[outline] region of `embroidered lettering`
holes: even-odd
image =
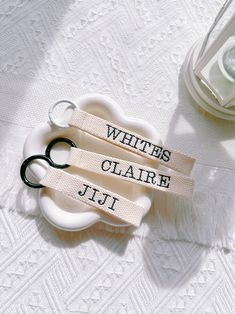
[[[160,146],[154,144],[149,141],[145,140],[142,140],[138,137],[133,134],[123,131],[109,124],[106,124],[107,128],[107,138],[109,138],[115,142],[118,142],[127,146],[129,146],[135,149],[145,153],[158,159],[162,160],[167,163],[170,159],[171,153],[171,151],[164,149]]]
[[[88,185],[84,184],[82,185],[85,187],[84,191],[80,191],[77,193],[81,196],[84,196],[89,188],[90,188]]]
[[[132,179],[136,179],[135,178],[133,174],[133,167],[130,165],[127,170],[123,175],[122,173],[122,176],[127,177]],[[121,174],[121,171],[120,172]]]
[[[122,131],[108,124],[107,123],[108,129],[107,134],[107,138],[112,137],[113,141],[114,140],[118,137],[121,132],[122,134]]]
[[[122,169],[122,166],[120,162],[109,160],[105,160],[101,162],[101,166],[102,171],[107,172],[108,172],[117,176],[120,176],[132,179],[138,181],[147,183],[151,185],[155,185],[166,188],[169,188],[170,184],[170,181],[171,177],[166,175],[160,174],[158,172],[147,170],[149,169],[144,169],[131,165],[126,166],[126,164]]]
[[[161,158],[162,148],[162,147],[155,145],[153,145],[153,149],[151,153],[149,154],[157,158]]]
[[[146,149],[150,147],[152,144],[150,142],[143,140],[141,140],[140,145],[143,144],[143,146],[138,148],[140,149],[139,150],[143,152],[147,153]]]
[[[147,173],[147,177],[145,181],[147,183],[148,183],[155,185],[156,183],[156,179],[155,181],[156,175],[156,173],[152,171],[148,171]]]
[[[170,160],[171,152],[172,151],[166,150],[165,151],[164,149],[163,154],[161,158],[163,161],[168,162]]]
[[[171,177],[166,175],[159,174],[160,178],[160,184],[159,182],[158,186],[166,188],[169,188],[170,182]]]
[[[113,201],[111,205],[112,206],[107,207],[110,209],[114,211],[114,209],[115,211],[114,206],[117,201],[119,201],[119,199],[115,197],[112,197]]]
[[[111,170],[110,169],[110,165],[111,167],[112,162],[108,160],[104,160],[101,165],[101,169],[106,172],[107,171]]]
[[[122,133],[124,133],[123,138],[119,141],[122,143],[126,145],[134,147],[131,145],[132,140],[134,137],[134,135],[124,132]]]
[[[87,200],[91,201],[107,208],[113,211],[115,211],[115,205],[119,200],[119,199],[106,193],[103,193],[99,190],[93,187],[86,184],[83,184],[84,189],[79,191],[78,190],[78,195],[85,198]]]
[[[94,188],[93,187],[93,192],[92,196],[88,198],[90,200],[94,202],[95,202],[95,199],[94,198],[96,194],[99,190]]]
[[[98,200],[98,204],[103,205],[104,205],[108,197],[112,197],[108,194],[107,193],[103,193],[104,197],[102,201],[102,199]]]
[[[112,162],[110,162],[114,165],[112,171],[110,172],[115,174],[118,175],[122,174],[121,173],[120,169],[119,171],[116,170],[117,166],[119,163],[114,161]]]

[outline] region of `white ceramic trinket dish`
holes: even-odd
[[[42,214],[51,224],[60,229],[71,231],[76,231],[84,229],[98,222],[103,222],[110,225],[120,227],[128,226],[128,224],[117,219],[81,202],[78,207],[77,203],[68,197],[54,190],[47,188],[39,189],[38,197],[38,201]],[[126,160],[137,162],[142,165],[158,168],[158,162],[145,159],[109,143],[96,138],[86,133],[71,127],[64,129],[57,128],[48,122],[38,126],[31,132],[26,141],[24,147],[24,158],[37,154],[44,154],[46,147],[51,140],[60,137],[65,137],[70,139],[75,142],[77,146],[83,149]],[[98,94],[89,94],[78,98],[75,102],[80,109],[124,127],[148,138],[157,143],[161,144],[160,136],[153,126],[143,120],[127,117],[119,106],[111,98]],[[151,189],[135,184],[118,179],[99,175],[73,167],[70,167],[63,170],[75,175],[80,176],[92,182],[127,198],[136,203],[144,208],[143,217],[150,210],[153,194]],[[29,169],[35,180],[40,180],[45,174],[45,170],[48,165],[43,161],[38,161],[31,164]],[[57,146],[53,152],[53,159],[61,163],[65,163],[68,155],[68,146]],[[63,116],[63,121],[69,118],[68,110],[66,110]]]

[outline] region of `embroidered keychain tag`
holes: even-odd
[[[117,125],[113,123],[81,110],[75,107],[68,125],[75,127],[90,134],[94,136],[112,143],[137,154],[153,160],[157,160],[163,165],[172,169],[180,172],[184,174],[189,175],[196,160],[186,155],[167,148],[161,145],[156,144],[149,139],[142,136]]]
[[[153,189],[178,194],[188,198],[192,196],[194,183],[192,179],[184,176],[179,176],[161,171],[141,164],[82,150],[77,148],[74,142],[67,138],[55,138],[46,146],[45,154],[27,155],[29,156],[22,164],[20,172],[23,182],[33,188],[42,188],[47,187],[55,190],[77,202],[77,207],[81,207],[81,202],[89,205],[108,215],[103,215],[103,219],[107,222],[112,221],[111,217],[135,226],[139,226],[144,214],[150,209],[151,197],[151,191],[147,189],[140,189],[141,193],[149,195],[148,202],[144,201],[138,196],[138,202],[135,202],[91,182],[78,175],[73,175],[61,170],[67,167],[72,166],[95,173],[114,178],[118,183],[122,184],[122,179],[134,184],[138,184]],[[65,129],[71,127],[76,128],[91,135],[116,145],[121,148],[146,158],[156,161],[167,167],[187,175],[191,172],[195,159],[176,151],[167,148],[159,143],[159,136],[151,136],[157,140],[152,140],[106,120],[85,111],[78,109],[74,103],[65,100],[61,100],[51,106],[49,110],[49,118],[52,125]],[[54,145],[61,142],[71,145],[69,156],[66,164],[58,164],[53,161],[50,155],[51,150]],[[43,164],[43,171],[38,172],[41,179],[38,183],[31,182],[26,175],[26,170],[30,162],[40,159],[46,161],[49,165],[45,172]],[[70,215],[58,213],[56,205],[53,209],[44,211],[46,217],[55,225],[66,229],[75,228],[73,223],[63,223],[61,216]],[[65,122],[63,113],[62,120],[54,117],[54,108],[61,103],[65,103],[69,104],[66,109],[72,109],[72,114],[69,119],[69,123]],[[82,217],[86,217],[84,221],[75,223],[79,229],[89,225],[90,218],[93,223],[99,220],[99,215],[88,215],[89,209],[87,213],[81,212]],[[97,98],[101,105],[103,101],[108,105],[111,104],[105,97],[90,96],[82,99],[96,104]],[[58,130],[51,128],[52,131],[58,136]],[[112,119],[115,122],[115,113]],[[65,116],[68,117],[67,110]],[[75,133],[71,130],[74,136]]]
[[[117,179],[122,179],[131,182],[143,185],[150,188],[167,192],[175,193],[190,198],[193,192],[193,180],[187,177],[181,176],[172,175],[152,168],[141,165],[137,163],[106,156],[96,153],[72,147],[70,151],[68,159],[67,164],[96,173],[113,177]]]
[[[69,174],[65,171],[54,168],[50,166],[47,170],[45,177],[40,181],[40,184],[58,191],[78,202],[81,201],[85,203],[94,207],[98,208],[106,213],[115,217],[123,221],[131,224],[135,226],[139,226],[143,215],[144,209],[137,204],[115,193],[109,191],[82,178]]]

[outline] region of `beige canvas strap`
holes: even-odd
[[[157,160],[163,165],[187,175],[190,174],[195,161],[196,160],[186,155],[167,148],[161,145],[159,145],[144,137],[115,124],[93,115],[79,109],[75,109],[72,115],[70,120],[69,125],[80,129],[92,135],[105,140],[137,154],[153,160]]]
[[[66,172],[55,168],[49,167],[45,176],[40,182],[44,186],[54,189],[75,200],[79,202],[80,201],[99,209],[110,215],[135,226],[139,226],[143,215],[144,209],[139,205],[117,194],[107,190],[84,179],[70,174]]]
[[[173,175],[148,167],[132,162],[111,157],[77,148],[71,148],[69,156],[66,164],[100,174],[106,175],[131,182],[133,182],[150,188],[174,193],[190,198],[193,192],[193,180],[187,177],[181,176],[177,176]]]

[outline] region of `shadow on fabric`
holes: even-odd
[[[217,247],[227,249],[234,247],[234,243],[230,241],[232,237],[235,224],[234,205],[234,189],[235,185],[234,178],[235,171],[234,167],[235,161],[225,144],[234,139],[235,125],[227,121],[220,120],[202,113],[189,95],[183,81],[182,74],[180,72],[178,90],[178,106],[172,117],[165,143],[168,147],[191,155],[197,159],[192,175],[195,180],[195,188],[192,202],[177,196],[158,192],[155,197],[155,205],[152,211],[146,219],[149,223],[150,229],[146,237],[143,241],[144,251],[143,257],[146,271],[149,276],[157,286],[174,288],[176,284],[187,282],[196,275],[202,263],[206,263],[206,256],[209,251],[208,247]],[[164,241],[169,239],[177,241]],[[194,243],[203,244],[199,246]],[[155,220],[155,224],[150,222]]]

